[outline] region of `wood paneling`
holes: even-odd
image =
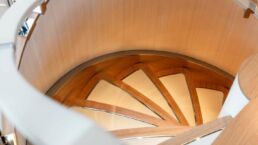
[[[253,145],[257,144],[258,140],[257,136],[258,136],[257,132],[258,128],[258,99],[256,98],[255,98],[250,101],[250,102],[237,116],[226,128],[219,137],[215,140],[214,145],[223,145],[228,144],[241,145],[245,144],[246,145]]]
[[[17,36],[16,46],[15,53],[15,60],[17,68],[19,67],[19,64],[23,53],[24,47],[26,43],[26,39],[28,38],[21,36]]]
[[[252,99],[257,98],[258,94],[258,74],[257,76],[258,70],[257,68],[258,64],[258,54],[255,54],[249,58],[242,64],[240,69],[238,79],[239,77],[239,84],[241,88],[241,89],[247,98]]]
[[[206,124],[201,125],[191,129],[191,130],[181,134],[160,144],[158,145],[172,145],[170,144],[176,145],[180,145],[188,143],[196,139],[217,131],[222,129],[226,127],[230,122],[231,121],[233,120],[232,117],[227,116],[213,121]]]
[[[248,19],[243,18],[243,10],[232,0],[199,0],[195,1],[189,0],[131,0],[127,1],[121,0],[78,0],[74,1],[64,0],[59,1],[48,1],[47,8],[45,14],[39,18],[37,24],[31,37],[26,46],[20,67],[22,73],[35,87],[44,92],[58,80],[62,76],[67,72],[79,64],[95,57],[112,52],[139,49],[163,50],[164,51],[175,52],[186,55],[202,60],[218,67],[232,74],[236,74],[239,66],[243,60],[253,53],[258,52],[257,38],[258,36],[258,21],[252,16]]]
[[[160,50],[180,53],[204,61],[220,68],[232,74],[236,74],[239,66],[245,58],[258,51],[257,39],[258,37],[258,21],[251,16],[249,19],[242,19],[243,10],[239,7],[231,0],[199,0],[195,1],[187,0],[132,0],[128,1],[120,0],[79,0],[75,1],[64,0],[60,1],[49,1],[45,14],[39,18],[36,26],[30,38],[27,42],[20,65],[20,71],[28,81],[41,91],[46,92],[58,79],[81,63],[105,54],[119,51],[147,49],[152,50]],[[63,102],[67,105],[74,105],[68,100],[78,96],[83,99],[89,92],[91,88],[98,82],[86,83],[96,73],[102,72],[102,69],[111,67],[114,63],[104,64],[99,68],[94,68],[92,72],[81,73],[81,76],[85,76],[85,79],[75,78],[69,76],[70,81],[66,81],[67,85],[61,85],[54,94],[56,100]],[[198,125],[202,123],[201,114],[199,110],[198,101],[194,91],[196,87],[201,87],[220,88],[225,89],[224,94],[226,94],[231,82],[230,79],[224,81],[216,73],[207,75],[205,71],[196,71],[195,67],[189,69],[189,62],[185,61],[177,68],[191,71],[191,78],[190,85]],[[126,84],[121,84],[120,80],[136,69],[131,67],[131,70],[123,73],[115,78],[118,85],[128,91],[134,96],[141,96],[139,100],[143,103],[148,102],[150,106],[167,120],[169,115],[164,112],[153,103],[148,100],[141,94]],[[105,70],[107,74],[115,76],[121,69],[125,69],[135,63],[142,62],[148,60],[148,64],[153,64],[151,69],[161,70],[151,59],[145,58],[137,58],[134,62],[126,63],[117,61],[117,69],[109,70]],[[167,66],[177,66],[177,64],[173,65],[161,59],[160,61],[168,65],[163,65],[163,71],[158,72],[160,75],[167,71]],[[206,80],[215,77],[209,81]],[[257,96],[252,94],[248,96]]]

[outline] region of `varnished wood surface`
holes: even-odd
[[[107,104],[103,103],[101,103],[93,101],[86,101],[76,100],[72,99],[74,100],[67,100],[67,102],[65,103],[72,104],[74,105],[72,106],[79,106],[84,107],[101,110],[112,114],[116,114],[131,118],[144,122],[157,126],[163,127],[165,126],[172,125],[171,122],[165,122],[160,119],[150,116],[149,115],[138,112],[124,108]]]
[[[189,76],[188,72],[187,74],[186,72],[186,79],[188,86],[189,91],[190,93],[193,106],[195,115],[196,124],[199,125],[203,123],[202,113],[201,112],[201,108],[196,89],[195,82],[193,81],[193,77],[195,76],[191,75]]]
[[[176,123],[177,123],[176,119],[174,118],[167,112],[163,109],[158,104],[154,102],[144,95],[132,87],[121,81],[116,80],[111,77],[113,76],[108,76],[101,74],[101,77],[105,80],[106,80],[115,85],[119,87],[130,94],[137,100],[148,107],[148,108],[154,112],[162,118],[171,122]]]
[[[218,88],[225,88],[225,93],[227,93],[232,83],[232,77],[218,69],[190,58],[177,55],[161,55],[152,51],[148,55],[148,51],[142,51],[146,53],[132,54],[128,55],[128,54],[124,56],[119,54],[113,55],[98,61],[93,61],[93,63],[86,62],[86,65],[83,64],[70,72],[65,76],[50,89],[48,95],[54,96],[54,99],[68,106],[74,106],[89,107],[103,110],[110,113],[115,113],[146,122],[160,127],[161,126],[170,125],[168,126],[188,125],[184,115],[175,102],[171,101],[173,98],[159,78],[160,77],[173,74],[182,73],[186,76],[191,95],[194,96],[197,101],[192,99],[193,104],[196,117],[196,124],[202,124],[202,120],[200,121],[202,116],[200,110],[198,114],[196,107],[198,104],[198,97],[196,93],[196,87],[208,87],[216,90]],[[100,80],[105,80],[126,92],[132,97],[137,100],[163,119],[159,119],[140,112],[127,109],[98,102],[90,102],[87,99],[93,89]],[[122,80],[139,69],[141,69],[157,88],[160,93],[163,94],[165,99],[170,106],[171,110],[179,117],[179,122],[174,118],[160,106],[149,98]],[[191,77],[187,77],[187,75],[191,75]],[[195,97],[193,93],[193,92],[195,92]]]
[[[95,80],[94,73],[93,71],[82,71],[75,76],[69,79],[59,87],[52,87],[52,89],[48,95],[53,96],[55,100],[58,100],[59,102],[63,102],[68,95],[74,90],[76,90],[81,89],[79,90],[80,92],[84,91],[85,85],[88,86],[92,84],[87,81],[93,82],[91,81]],[[84,88],[80,88],[83,87],[84,87]],[[90,91],[90,88],[89,89]]]
[[[15,50],[15,51],[16,54],[15,59],[16,64],[18,71],[21,64],[22,59],[24,50],[25,50],[27,42],[30,38],[30,37],[32,34],[37,22],[38,18],[39,18],[40,14],[33,12],[32,13],[29,18],[32,19],[33,19],[32,25],[30,27],[28,31],[27,36],[19,36],[18,34],[17,38]],[[42,5],[44,5],[43,3]]]
[[[250,57],[242,64],[240,69],[238,78],[240,87],[245,96],[249,98],[249,99],[253,99],[258,97],[258,74],[257,76],[258,72],[258,54],[256,54]]]
[[[233,77],[222,71],[214,67],[190,58],[174,54],[168,55],[161,55],[152,51],[142,51],[146,53],[130,54],[130,50],[125,56],[117,54],[108,56],[97,61],[83,63],[75,69],[71,71],[57,82],[48,92],[48,95],[54,96],[54,99],[67,106],[74,106],[85,107],[123,116],[150,124],[154,125],[157,129],[152,128],[150,133],[150,129],[137,129],[119,130],[112,132],[122,138],[146,135],[159,135],[163,134],[171,136],[188,129],[188,123],[184,115],[170,93],[161,81],[160,77],[181,73],[186,77],[186,82],[188,86],[192,100],[197,125],[202,124],[202,115],[200,110],[200,106],[196,90],[197,87],[209,88],[221,90],[223,87],[226,94],[227,93],[232,83]],[[158,116],[154,117],[136,110],[126,109],[125,107],[92,101],[88,100],[89,95],[101,80],[103,80],[119,88],[128,94],[146,107]],[[159,106],[159,103],[154,101],[143,94],[143,92],[126,83],[125,79],[138,70],[142,70],[151,83],[153,83],[159,93],[164,96],[165,103],[169,104],[170,108],[177,115],[178,120],[164,110],[163,106]],[[107,95],[104,99],[109,99]]]
[[[103,70],[107,71],[112,70],[108,72],[114,74],[111,74],[120,80],[140,68],[136,65],[142,63],[147,63],[152,71],[158,77],[166,76],[171,74],[184,73],[186,69],[189,70],[188,73],[193,73],[194,77],[192,78],[196,83],[196,81],[206,83],[214,84],[214,86],[222,86],[226,89],[229,89],[232,83],[233,77],[225,72],[222,71],[215,67],[194,59],[176,54],[164,52],[156,51],[129,51],[127,52],[121,52],[108,55],[90,61],[82,64],[77,67],[73,70],[66,74],[64,77],[60,78],[58,82],[48,90],[48,95],[52,96],[60,92],[62,97],[68,92],[63,92],[73,89],[70,85],[74,86],[80,82],[82,77],[87,81],[89,79],[95,74]],[[117,61],[124,65],[121,66],[119,64],[117,67]],[[90,69],[83,70],[88,67]],[[112,71],[116,68],[116,72]],[[94,65],[99,65],[95,68]]]
[[[149,69],[147,65],[142,64],[138,66],[140,67],[138,68],[141,68],[149,77],[159,90],[168,103],[169,105],[175,113],[175,114],[180,122],[184,125],[189,125],[189,124],[186,119],[184,115],[179,107],[173,98],[164,85],[159,79],[159,78],[155,76],[156,75],[152,72],[153,71]]]
[[[220,91],[222,92],[224,96],[223,98],[223,102],[225,102],[226,96],[227,98],[229,88],[225,87],[227,86],[223,86],[216,84],[215,84],[208,82],[195,82],[196,89],[197,88],[204,88],[214,90]]]
[[[258,35],[258,21],[252,16],[248,19],[243,18],[243,10],[232,0],[200,0],[196,1],[188,0],[132,0],[128,1],[112,0],[80,0],[74,1],[63,0],[59,1],[49,1],[44,16],[40,17],[32,35],[26,46],[20,68],[22,73],[35,87],[44,92],[58,80],[62,76],[67,72],[79,64],[91,59],[108,53],[120,51],[145,49],[169,51],[187,55],[206,62],[218,67],[232,74],[236,74],[239,67],[243,60],[252,54],[258,51],[257,39]]]
[[[239,66],[246,57],[253,53],[258,52],[257,39],[258,33],[257,29],[258,23],[253,17],[247,20],[242,18],[243,11],[230,0],[209,1],[205,0],[192,1],[188,0],[177,1],[173,0],[141,0],[123,1],[113,0],[109,1],[101,0],[83,0],[73,1],[63,0],[63,2],[57,1],[50,1],[47,6],[47,10],[45,16],[40,17],[37,25],[26,46],[22,59],[20,67],[21,72],[35,87],[44,92],[50,88],[58,79],[79,64],[96,57],[107,53],[126,50],[141,49],[161,50],[183,54],[202,60],[218,67],[232,74],[236,73]],[[79,79],[79,83],[80,87],[75,86],[70,88],[69,83],[66,91],[58,87],[58,93],[54,91],[57,100],[63,103],[67,99],[78,95],[82,97],[81,91],[87,82]],[[200,77],[198,77],[202,80],[199,86],[212,86],[215,81],[207,82]],[[229,88],[225,84],[215,80],[216,86],[211,88]],[[201,76],[198,71],[194,77]],[[197,79],[192,81],[197,83]],[[127,75],[121,75],[122,78]]]
[[[258,100],[257,98],[253,98],[250,102],[237,116],[226,128],[219,137],[215,140],[214,145],[223,145],[227,144],[242,145],[254,145],[258,143],[258,137],[257,139],[258,133],[257,135],[258,125]]]
[[[220,118],[211,122],[204,124],[200,126],[195,127],[190,130],[175,137],[164,142],[158,145],[180,145],[188,143],[196,139],[197,138],[204,136],[222,129],[224,128],[233,120],[232,117],[227,116],[227,117]]]
[[[87,99],[87,98],[92,90],[96,85],[99,81],[101,79],[96,75],[92,77],[83,88],[80,92],[79,98],[78,96],[76,99]]]
[[[26,37],[18,36],[17,37],[16,45],[15,54],[15,60],[17,68],[19,67],[20,61],[23,53],[24,47],[26,43],[26,39],[28,39]]]
[[[168,126],[164,127],[150,127],[140,128],[124,129],[112,131],[111,133],[117,137],[121,139],[130,138],[139,137],[143,137],[160,136],[176,136],[181,133],[188,131],[192,128],[191,127],[179,126]]]

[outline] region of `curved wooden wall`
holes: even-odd
[[[257,125],[258,120],[257,115],[258,117],[258,110],[257,112],[258,106],[258,99],[256,98],[254,98],[239,114],[225,129],[222,133],[216,140],[214,143],[214,145],[223,145],[228,144],[241,145],[245,144],[246,145],[252,145],[257,144],[258,140],[257,136],[258,124]]]
[[[67,72],[79,64],[95,57],[112,52],[124,50],[141,49],[162,50],[179,53],[193,57],[209,63],[218,67],[232,74],[236,73],[240,64],[247,56],[258,51],[257,39],[258,33],[258,21],[253,17],[246,19],[243,18],[243,10],[235,4],[233,0],[199,0],[195,1],[189,0],[89,0],[63,0],[61,1],[49,1],[45,15],[41,16],[38,21],[31,37],[26,46],[20,68],[22,73],[34,86],[42,91],[46,91],[51,86],[62,76]]]
[[[258,72],[257,68],[258,64],[258,54],[254,54],[256,55],[253,55],[244,61],[245,62],[241,65],[239,73],[239,84],[243,92],[248,98],[252,100],[252,99],[257,98],[258,94],[258,85],[257,87],[258,82],[258,78],[257,74]]]
[[[228,144],[243,145],[241,144],[250,145],[257,144],[258,140],[257,136],[258,124],[258,110],[258,106],[257,89],[258,79],[257,75],[258,71],[257,69],[258,59],[258,55],[256,54],[245,60],[245,61],[241,66],[238,77],[239,83],[239,85],[243,93],[247,97],[250,99],[250,103],[247,104],[230,124],[222,133],[216,140],[213,145],[221,145]]]

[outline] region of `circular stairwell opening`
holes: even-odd
[[[129,144],[139,144],[148,143],[156,144],[183,132],[188,130],[194,126],[209,122],[216,119],[225,100],[232,83],[233,77],[227,73],[211,65],[189,57],[177,54],[167,52],[144,50],[126,51],[118,52],[102,56],[83,63],[70,71],[56,82],[48,91],[47,95],[52,96],[55,100],[88,117],[96,121],[98,124]]]

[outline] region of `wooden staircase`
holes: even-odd
[[[48,91],[47,95],[53,96],[54,99],[78,112],[91,118],[119,138],[127,141],[131,139],[147,137],[164,137],[159,141],[161,142],[191,129],[197,125],[201,125],[217,119],[220,110],[225,100],[233,78],[226,73],[214,67],[191,58],[175,54],[153,51],[146,51],[142,52],[136,51],[131,51],[112,54],[98,58],[80,65],[62,78]]]

